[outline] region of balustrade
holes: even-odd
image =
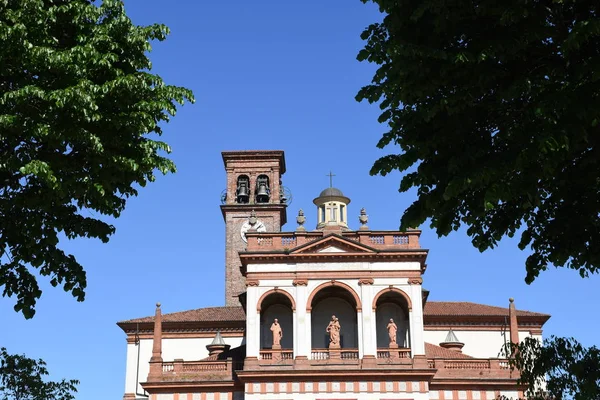
[[[293,360],[293,350],[281,350],[263,349],[265,350],[260,350],[259,357],[260,360],[272,360],[277,358],[278,356],[280,360]]]
[[[499,378],[517,378],[518,372],[510,370],[509,364],[507,360],[491,359],[434,359],[428,361],[428,367],[437,369],[436,376],[444,377],[463,376],[469,376],[471,375],[475,377],[492,376]]]
[[[359,354],[358,349],[341,349],[332,351],[328,349],[312,349],[311,354],[311,360],[328,360],[332,358],[331,353],[339,354],[339,358],[343,360],[359,360]]]
[[[201,379],[204,380],[214,380],[233,379],[233,363],[231,359],[220,361],[185,361],[178,359],[171,362],[164,362],[158,365],[159,374],[149,374],[149,380],[164,381],[171,381],[176,380],[181,381]]]
[[[284,250],[293,248],[322,238],[327,232],[297,232],[293,233],[271,232],[247,232],[246,235],[248,242],[247,251],[263,251]],[[346,239],[379,249],[419,249],[419,231],[398,232],[384,231],[353,231],[351,232],[343,232],[342,235]]]
[[[392,349],[385,348],[377,350],[377,359],[398,358],[407,359],[411,358],[411,349],[407,348],[398,348]]]

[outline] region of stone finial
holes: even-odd
[[[225,351],[229,350],[230,346],[230,345],[226,344],[223,339],[221,334],[218,330],[212,342],[208,345],[206,345],[206,347],[209,352],[209,356],[217,355],[222,353]]]
[[[510,342],[516,346],[519,342],[518,325],[516,309],[514,302],[514,298],[509,298],[509,310]]]
[[[361,223],[360,230],[367,230],[369,229],[367,225],[368,220],[368,216],[364,207],[360,210],[359,222]]]
[[[462,349],[465,345],[462,341],[461,343],[452,329],[450,329],[444,341],[444,342],[439,343],[439,346],[447,349],[462,353]]]
[[[304,231],[306,230],[304,226],[303,225],[306,221],[303,210],[301,208],[298,212],[298,215],[296,219],[297,224],[299,225],[296,230],[299,231]]]

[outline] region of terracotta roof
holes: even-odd
[[[242,307],[214,307],[202,308],[178,312],[163,314],[162,319],[163,322],[232,322],[245,321],[245,314]],[[119,324],[126,323],[146,323],[154,321],[154,316],[140,318],[127,320],[119,322]]]
[[[429,301],[425,304],[424,311],[424,315],[427,316],[508,316],[508,307],[500,307],[468,302],[456,302],[434,301]],[[550,315],[546,314],[522,310],[517,310],[517,316],[522,317],[526,316],[537,317],[550,317]]]
[[[471,359],[474,357],[455,351],[451,350],[435,345],[425,342],[425,354],[428,359],[438,358],[451,359]]]
[[[487,317],[499,317],[508,316],[508,308],[487,305],[468,302],[456,302],[428,301],[425,306],[424,311],[424,317],[464,316]],[[172,313],[163,314],[162,317],[163,322],[245,322],[245,314],[241,306],[236,307],[214,307],[202,308]],[[517,316],[522,317],[540,317],[548,319],[551,315],[521,310],[517,310]],[[136,323],[152,323],[154,320],[154,316],[140,318],[127,320],[119,322],[119,324]]]

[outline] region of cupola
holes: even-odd
[[[329,187],[321,192],[319,196],[312,201],[317,207],[317,230],[349,230],[347,223],[347,207],[350,202],[349,198],[344,196],[341,190],[333,187]]]

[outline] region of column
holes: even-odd
[[[247,288],[246,329],[246,357],[254,357],[258,358],[260,347],[260,315],[257,311],[258,291],[258,287],[248,286]]]

